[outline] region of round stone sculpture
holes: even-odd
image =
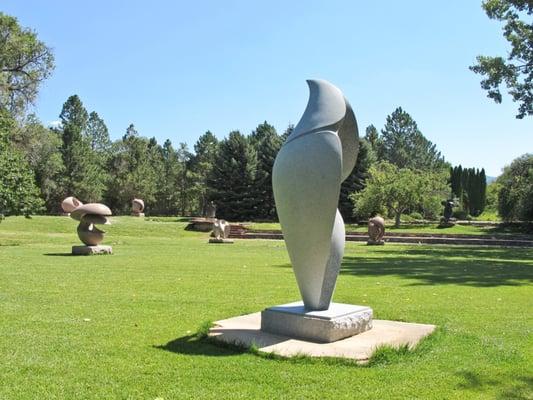
[[[70,217],[80,222],[77,229],[78,236],[83,243],[88,246],[97,246],[102,242],[105,232],[95,227],[96,224],[110,224],[110,223],[107,217],[112,215],[111,210],[105,205],[97,203],[90,203],[80,206],[71,212]]]
[[[132,201],[132,215],[137,216],[144,216],[144,213],[143,213],[145,205],[144,206],[144,202],[142,199],[134,198]]]
[[[379,216],[368,219],[368,231],[369,239],[367,243],[369,245],[384,245],[384,240],[383,240],[385,232],[385,222],[383,218]]]
[[[71,196],[64,199],[61,204],[61,207],[64,212],[64,213],[69,214],[75,209],[83,204],[81,201],[76,198],[72,196]]]
[[[310,97],[303,116],[278,153],[273,168],[273,188],[277,211],[287,248],[304,305],[306,310],[325,310],[329,308],[344,252],[345,238],[344,222],[337,208],[341,184],[350,174],[355,165],[358,151],[358,130],[355,116],[349,103],[338,88],[325,80],[309,80]]]

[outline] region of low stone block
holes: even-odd
[[[322,311],[306,311],[302,302],[297,302],[268,308],[261,312],[261,330],[268,332],[296,338],[300,338],[317,342],[332,342],[364,332],[372,328],[372,320],[373,312],[370,307],[337,303],[331,303],[329,309]]]
[[[234,240],[232,239],[226,239],[222,238],[218,239],[214,238],[210,238],[209,241],[209,243],[222,243],[229,244],[234,243]]]
[[[75,255],[99,255],[112,254],[112,248],[111,246],[103,245],[89,246],[83,245],[72,246],[72,254]]]

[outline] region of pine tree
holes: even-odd
[[[272,186],[272,170],[276,156],[282,144],[282,139],[277,133],[274,127],[265,121],[256,128],[252,133],[250,137],[250,142],[256,151],[257,157],[257,167],[252,195],[255,199],[257,212],[254,218],[262,220],[273,220],[277,219],[275,204]]]
[[[480,174],[480,182],[481,186],[480,191],[480,214],[481,212],[482,214],[485,209],[486,205],[487,189],[487,185],[486,174],[484,168],[482,168]]]
[[[425,170],[439,170],[446,166],[444,159],[439,151],[436,150],[436,145],[430,141],[420,132],[416,123],[412,117],[399,106],[391,115],[387,116],[386,123],[379,141],[378,152],[378,158],[389,162],[400,168],[405,168]]]
[[[374,152],[377,152],[378,147],[379,143],[379,134],[377,128],[372,124],[368,126],[367,125],[365,132],[365,140],[369,143],[371,147]]]
[[[195,177],[195,181],[198,203],[196,207],[199,213],[204,214],[207,205],[208,183],[208,179],[211,173],[219,147],[219,143],[213,132],[208,131],[201,135],[194,146],[195,155],[191,158],[191,173],[193,173]]]
[[[81,101],[77,95],[73,95],[68,98],[63,107],[60,117],[61,121],[62,147],[62,154],[65,167],[65,175],[63,195],[73,195],[85,202],[91,202],[100,201],[105,188],[106,178],[106,174],[97,154],[91,147],[91,144],[86,134],[87,123],[89,116]]]
[[[238,131],[232,131],[227,138],[220,143],[220,148],[215,160],[213,171],[208,181],[209,187],[209,200],[214,201],[217,207],[217,217],[233,221],[252,220],[257,213],[256,204],[252,190],[254,186],[257,163],[257,153],[247,138]]]
[[[364,189],[366,185],[366,180],[369,176],[369,169],[375,162],[375,155],[369,142],[365,139],[359,139],[359,146],[358,155],[355,167],[351,173],[341,185],[338,208],[342,216],[345,221],[352,221],[355,219],[354,214],[354,204],[352,199],[352,195]]]

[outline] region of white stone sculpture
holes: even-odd
[[[273,188],[277,210],[288,252],[306,310],[327,310],[330,304],[344,252],[345,236],[344,222],[337,208],[342,180],[347,178],[355,166],[358,150],[358,132],[356,120],[350,105],[340,90],[327,81],[321,80],[309,80],[310,96],[306,109],[300,121],[288,138],[277,155],[273,169]]]
[[[230,224],[226,221],[222,219],[216,219],[213,224],[213,235],[214,237],[209,240],[209,243],[233,243],[233,240],[229,239],[230,231]]]

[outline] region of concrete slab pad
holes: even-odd
[[[72,246],[72,254],[75,255],[93,255],[112,254],[112,247],[110,246],[105,245],[89,246],[83,245],[79,245],[77,246]]]
[[[232,318],[215,322],[214,327],[209,330],[209,337],[217,341],[247,347],[254,345],[262,352],[273,353],[287,357],[302,355],[317,357],[337,357],[353,359],[362,363],[368,360],[378,347],[386,345],[397,347],[404,345],[414,348],[419,341],[434,331],[437,326],[433,325],[382,320],[373,320],[373,328],[357,335],[330,343],[317,343],[261,331],[261,312]]]

